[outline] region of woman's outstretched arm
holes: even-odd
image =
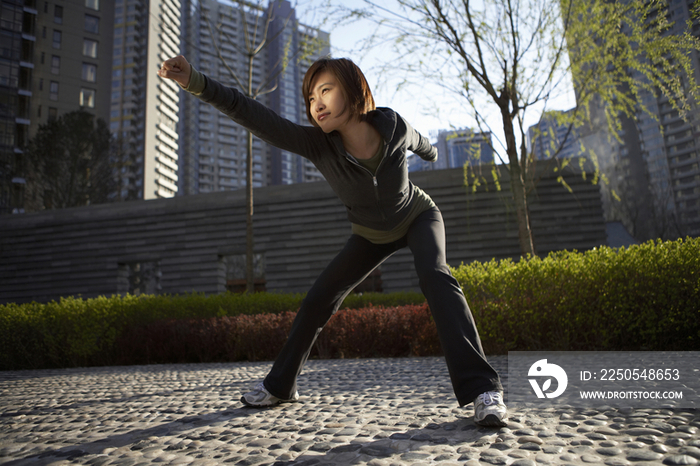
[[[322,132],[317,128],[299,125],[279,116],[269,108],[253,99],[248,98],[236,89],[225,86],[218,82],[195,71],[186,59],[180,55],[164,61],[158,71],[158,75],[166,79],[170,79],[178,83],[184,89],[194,93],[202,100],[210,104],[239,124],[248,129],[259,138],[268,143],[285,150],[307,157],[313,161],[322,149],[318,146],[323,144],[325,138],[321,137]],[[198,89],[190,89],[194,84]]]

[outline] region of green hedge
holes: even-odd
[[[36,303],[0,305],[0,370],[54,367],[71,367],[87,365],[109,365],[115,363],[115,353],[122,351],[115,348],[118,342],[124,342],[125,335],[136,332],[151,324],[175,320],[215,318],[219,317],[264,314],[276,314],[297,310],[303,298],[304,294],[279,294],[271,293],[206,295],[196,294],[151,296],[153,295],[99,297],[92,299],[69,297],[43,304]],[[407,292],[390,294],[370,293],[348,296],[342,306],[350,308],[362,308],[373,304],[383,306],[397,306],[424,302],[423,294]],[[119,357],[120,362],[126,364],[130,363]]]
[[[511,350],[698,350],[700,346],[700,238],[664,242],[651,242],[628,248],[613,249],[605,247],[585,252],[559,252],[542,259],[505,260],[463,265],[452,270],[467,295],[487,354],[504,354]],[[93,299],[63,298],[60,302],[0,305],[0,370],[142,363],[272,359],[277,353],[304,295],[260,293],[248,295],[113,296]],[[316,350],[319,357],[356,357],[436,354],[439,350],[436,333],[421,293],[367,294],[349,296],[342,307],[353,309],[337,313],[320,336]]]
[[[526,351],[543,350],[700,350],[700,237],[686,240],[649,242],[627,248],[614,249],[603,247],[582,253],[565,251],[554,253],[543,259],[531,258],[515,262],[508,260],[462,265],[453,272],[462,285],[476,319],[487,354],[503,354],[512,350]]]

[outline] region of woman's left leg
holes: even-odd
[[[407,243],[413,254],[421,289],[426,298],[432,313],[446,360],[454,391],[461,406],[471,403],[481,394],[492,391],[503,391],[498,374],[486,360],[475,324],[466,300],[457,280],[452,276],[446,261],[444,224],[440,211],[436,208],[423,213],[414,221],[407,234]]]

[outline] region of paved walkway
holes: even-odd
[[[310,361],[300,379],[301,402],[265,410],[243,408],[238,401],[241,393],[266,374],[271,363],[245,363],[147,366],[8,372],[0,372],[0,464],[80,464],[121,466],[147,464],[216,465],[226,463],[240,465],[294,464],[299,465],[454,465],[503,464],[516,466],[542,464],[604,464],[609,465],[696,464],[700,458],[700,415],[696,410],[642,409],[633,410],[566,408],[539,410],[531,408],[511,409],[509,427],[490,430],[473,425],[473,407],[457,408],[442,358],[410,358],[404,359],[338,360]],[[507,357],[489,358],[504,378],[507,374]]]

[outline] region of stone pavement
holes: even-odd
[[[265,465],[269,464],[322,465],[456,465],[503,464],[517,466],[541,464],[606,465],[696,464],[700,458],[700,416],[694,409],[532,408],[511,408],[509,427],[496,430],[474,426],[472,406],[458,409],[442,358],[424,358],[309,361],[299,381],[301,402],[264,410],[241,407],[239,396],[267,373],[271,363],[243,363],[146,366],[0,372],[0,465],[73,464],[125,466],[158,463],[178,465]],[[489,358],[505,380],[507,376],[507,356]]]

